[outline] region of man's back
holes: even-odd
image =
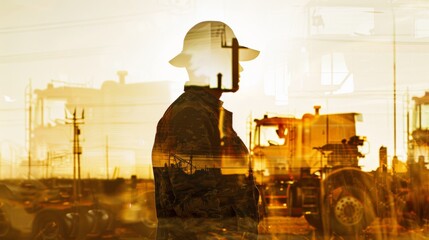
[[[248,163],[248,150],[233,128],[232,113],[223,108],[220,99],[223,92],[236,92],[239,88],[239,61],[251,60],[257,56],[260,52],[239,45],[231,28],[222,22],[214,21],[200,22],[192,27],[185,36],[182,52],[169,61],[175,67],[185,67],[190,80],[185,83],[185,92],[168,108],[158,124],[152,156],[155,185],[156,207],[158,219],[158,239],[191,239],[222,238],[256,238],[258,230],[258,201],[259,195],[254,182],[251,167]],[[218,84],[214,87],[211,86],[214,80]]]

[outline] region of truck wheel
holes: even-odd
[[[320,202],[318,214],[310,215],[305,216],[307,222],[321,232],[327,234],[333,233],[340,235],[353,236],[360,233],[375,219],[376,215],[373,203],[375,203],[375,191],[372,176],[356,168],[343,168],[331,172],[323,181],[322,185]]]
[[[33,240],[63,240],[68,238],[67,233],[66,235],[67,229],[64,220],[60,213],[50,211],[46,212],[41,212],[35,219],[33,226]]]
[[[86,220],[90,228],[88,234],[90,236],[97,239],[101,238],[103,234],[104,234],[110,231],[113,231],[114,225],[114,217],[112,211],[108,210],[106,209],[108,208],[95,208],[88,210],[86,214],[87,216]]]
[[[427,200],[429,196],[427,192],[423,191],[405,191],[398,194],[395,199],[395,204],[396,216],[398,224],[407,229],[418,229],[422,227],[429,219],[429,203]]]
[[[321,231],[323,230],[323,226],[322,221],[319,214],[305,214],[304,217],[308,223],[316,229],[316,230]]]
[[[8,240],[9,239],[15,239],[17,238],[18,232],[12,227],[8,217],[6,213],[2,210],[0,208],[0,239],[4,239]]]
[[[372,223],[376,216],[375,208],[374,207],[376,190],[374,185],[373,176],[356,168],[349,167],[335,170],[328,175],[323,182],[322,187],[322,193],[321,216],[323,224],[323,228],[324,232],[330,231],[338,235],[347,236],[354,236],[361,233],[366,227]]]
[[[349,186],[345,186],[337,187],[328,193],[325,198],[325,207],[329,214],[330,221],[329,222],[331,231],[341,235],[353,235],[358,234],[368,226],[375,218],[375,213],[373,209],[373,206],[370,195],[364,190],[353,186]]]
[[[151,224],[149,225],[143,222],[139,222],[139,223],[130,224],[129,226],[132,230],[140,235],[140,237],[142,237],[145,239],[151,239],[155,238],[157,230],[156,226],[154,226]]]
[[[12,228],[11,227],[9,220],[7,216],[4,212],[0,210],[0,238],[2,238],[8,235]]]

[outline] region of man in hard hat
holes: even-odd
[[[184,93],[172,103],[158,123],[152,157],[155,182],[155,193],[158,222],[158,239],[198,239],[232,237],[256,238],[259,217],[257,204],[259,195],[254,183],[251,166],[248,161],[248,150],[232,127],[232,113],[222,107],[221,95],[225,92],[234,92],[238,90],[238,73],[241,69],[239,61],[253,60],[260,52],[239,45],[231,28],[224,23],[216,21],[205,21],[197,24],[190,29],[185,37],[182,52],[169,61],[173,66],[186,68],[190,79],[185,84]]]

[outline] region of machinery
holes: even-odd
[[[429,156],[429,92],[426,92],[424,96],[420,97],[413,97],[414,105],[412,111],[412,124],[408,124],[407,133],[408,131],[408,145],[407,164],[408,170],[404,177],[395,173],[394,183],[399,197],[395,200],[398,220],[401,225],[410,228],[416,228],[428,222],[429,218],[429,171],[427,167]],[[393,171],[395,171],[396,158],[393,162]]]
[[[80,201],[79,204],[73,204],[69,192],[69,188],[48,188],[42,182],[36,181],[4,180],[0,182],[0,239],[16,239],[22,237],[29,237],[32,239],[75,239],[79,237],[86,236],[95,238],[99,237],[110,229],[112,224],[112,215],[106,209],[91,201],[85,200]]]
[[[413,98],[415,105],[413,112],[414,125],[410,133],[409,154],[406,166],[407,171],[403,173],[396,171],[401,162],[394,156],[391,169],[387,169],[387,152],[385,147],[380,147],[380,167],[374,172],[363,172],[359,165],[359,159],[364,157],[361,147],[366,145],[366,138],[356,135],[356,124],[361,118],[360,114],[354,113],[319,114],[320,107],[316,105],[314,114],[304,114],[301,119],[293,117],[271,117],[265,116],[261,119],[256,119],[251,150],[254,171],[268,214],[297,217],[304,216],[310,225],[321,231],[331,231],[337,234],[346,235],[359,233],[374,221],[375,217],[395,217],[403,227],[419,227],[429,219],[428,201],[429,197],[429,172],[425,165],[428,156],[429,134],[429,92],[422,98]]]
[[[423,161],[429,159],[429,147],[428,149],[429,141],[429,92],[426,92],[423,97],[413,97],[414,104],[413,113],[413,120],[411,132],[411,137],[408,146],[408,162]]]
[[[374,197],[372,193],[372,176],[360,170],[357,160],[363,156],[357,147],[364,145],[364,138],[356,136],[356,123],[362,117],[357,113],[347,113],[320,115],[318,105],[314,114],[306,114],[300,119],[292,117],[266,117],[255,120],[255,139],[252,151],[252,158],[255,171],[269,214],[284,214],[296,217],[304,215],[310,224],[320,229],[328,223],[337,233],[346,233],[361,229],[371,222],[375,216],[373,207]],[[329,219],[322,219],[321,216],[329,216]]]

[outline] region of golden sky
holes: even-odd
[[[19,148],[25,146],[25,92],[30,80],[33,89],[44,88],[51,80],[85,84],[98,89],[105,80],[117,79],[116,70],[128,70],[127,82],[172,81],[184,82],[187,78],[185,70],[171,66],[168,61],[181,51],[184,37],[189,28],[201,21],[216,20],[225,22],[232,28],[241,44],[259,50],[260,54],[257,59],[242,64],[244,70],[241,74],[241,90],[235,94],[224,94],[223,99],[227,108],[234,112],[234,124],[237,132],[245,139],[247,135],[246,125],[250,115],[259,119],[264,113],[301,116],[307,112],[313,113],[313,105],[322,105],[321,113],[348,112],[362,112],[363,120],[358,129],[358,134],[367,136],[370,145],[368,157],[362,164],[372,169],[378,164],[378,148],[383,145],[388,147],[389,156],[393,155],[393,84],[394,40],[396,44],[397,120],[397,152],[401,159],[405,159],[405,119],[407,103],[411,96],[422,96],[429,87],[429,67],[429,4],[422,1],[387,1],[329,0],[325,1],[241,0],[107,0],[103,1],[87,0],[68,1],[64,0],[3,0],[0,14],[0,142]]]

